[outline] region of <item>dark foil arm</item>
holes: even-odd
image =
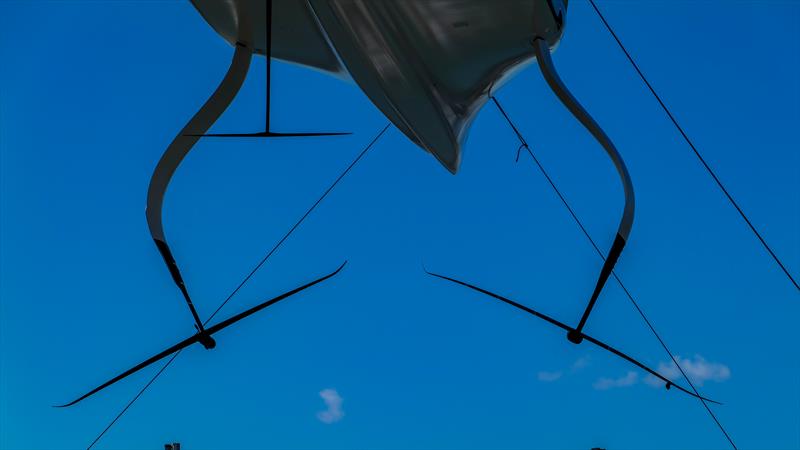
[[[612,161],[620,177],[624,189],[625,203],[623,214],[619,224],[615,239],[601,270],[596,285],[577,328],[568,332],[568,337],[570,341],[577,344],[582,340],[581,333],[596,301],[613,269],[626,243],[633,224],[635,205],[635,200],[632,182],[626,166],[619,153],[611,140],[597,123],[570,92],[560,78],[553,64],[548,43],[544,39],[536,38],[533,43],[539,67],[547,83],[565,106],[584,126],[602,146]]]
[[[205,133],[230,105],[241,87],[247,75],[253,51],[243,44],[237,44],[231,64],[223,80],[212,95],[173,140],[159,161],[151,179],[148,191],[146,215],[151,235],[175,282],[185,299],[199,331],[204,329],[189,295],[179,269],[165,238],[162,212],[164,196],[171,178],[182,161],[200,138],[199,135]]]

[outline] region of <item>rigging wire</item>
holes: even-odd
[[[575,222],[594,248],[602,260],[605,261],[605,256],[587,230],[557,186],[539,160],[534,154],[518,129],[505,110],[494,96],[489,96],[517,136],[521,144],[517,154],[517,161],[519,157],[519,151],[524,148],[537,166],[540,171],[559,198]],[[732,439],[693,383],[659,334],[615,271],[612,271],[612,275],[655,337],[681,373],[718,427],[725,436],[733,448],[738,449]]]
[[[212,319],[277,250],[284,242],[314,210],[328,195],[385,133],[391,125],[387,124],[357,156],[316,201],[296,222],[258,263],[217,308],[203,323],[205,327]],[[175,353],[154,375],[138,392],[96,438],[92,442],[86,449],[90,450],[102,437],[127,411],[138,399],[160,376],[180,354],[183,349]]]
[[[172,355],[172,356],[158,371],[138,392],[115,417],[97,437],[92,442],[86,449],[90,450],[104,435],[127,411],[140,396],[148,389],[150,385],[156,381],[156,380],[182,351],[180,350]]]
[[[607,21],[593,0],[589,0],[589,2],[603,23],[643,82],[657,101],[675,127],[692,150],[695,155],[712,178],[760,242],[797,290],[800,291],[800,286],[783,263],[767,243],[759,231],[758,231],[710,166],[695,146],[673,115],[662,99],[652,86],[619,38],[613,29]]]

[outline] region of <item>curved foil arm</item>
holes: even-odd
[[[571,342],[581,343],[581,332],[596,301],[615,265],[626,243],[633,224],[635,205],[635,198],[632,182],[625,164],[616,148],[611,140],[597,123],[573,96],[560,78],[553,64],[547,42],[543,39],[537,38],[533,43],[536,56],[540,69],[547,83],[567,109],[575,116],[603,147],[612,161],[620,177],[623,186],[625,198],[625,205],[616,236],[599,275],[595,288],[578,326],[567,334]]]
[[[194,307],[174,258],[168,246],[164,232],[162,212],[164,196],[171,178],[182,161],[200,138],[224,112],[236,96],[246,77],[252,56],[252,50],[241,44],[237,44],[230,67],[217,89],[174,139],[159,161],[152,176],[148,190],[146,216],[150,232],[175,282],[186,300],[198,328],[202,331],[202,324]]]
[[[719,402],[700,396],[675,383],[642,363],[609,345],[588,335],[581,333],[581,337],[587,341],[627,361],[645,371],[664,382],[667,389],[674,387],[688,395],[716,404],[720,404]],[[426,271],[429,275],[452,282],[476,291],[508,304],[539,318],[568,332],[574,331],[571,327],[553,318],[507,298],[471,284],[449,277]]]
[[[71,406],[87,398],[111,385],[144,368],[170,355],[187,347],[196,342],[201,342],[205,336],[198,333],[172,346],[125,371],[74,400],[66,404],[54,406],[61,408]],[[334,271],[324,276],[262,303],[206,329],[203,333],[208,337],[221,330],[257,312],[326,280],[334,276],[340,272],[346,263],[346,261]]]

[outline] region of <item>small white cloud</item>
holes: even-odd
[[[589,364],[589,357],[587,356],[583,356],[579,358],[572,364],[571,369],[574,372],[578,371],[588,366]]]
[[[676,356],[678,362],[694,384],[701,386],[707,381],[721,382],[729,379],[731,374],[730,370],[726,365],[719,363],[709,362],[699,355],[695,355],[694,359],[680,357]],[[682,376],[678,367],[672,361],[659,363],[657,372],[671,380],[679,382]],[[657,387],[662,387],[664,382],[656,377],[649,374],[645,379],[646,384]]]
[[[565,373],[570,374],[577,372],[581,370],[589,365],[589,358],[586,356],[582,356],[575,361],[570,365],[569,370],[543,371],[538,372],[537,377],[540,382],[553,382],[562,378]]]
[[[613,388],[621,387],[625,387],[633,385],[638,381],[638,375],[635,371],[630,371],[625,375],[618,378],[601,378],[596,381],[593,385],[594,388],[600,390],[607,390]]]
[[[560,371],[555,371],[551,372],[547,371],[540,371],[537,375],[538,380],[544,382],[552,382],[556,381],[562,377],[563,373]]]
[[[317,413],[317,417],[322,423],[331,424],[340,421],[344,416],[344,412],[342,409],[343,400],[336,390],[328,388],[319,392],[320,397],[322,398],[326,405],[327,409]]]

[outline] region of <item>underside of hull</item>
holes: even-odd
[[[484,0],[439,0],[417,1],[375,0],[273,0],[271,53],[274,58],[320,70],[341,77],[351,77],[385,116],[412,141],[435,157],[452,173],[457,172],[470,126],[491,93],[495,91],[516,72],[534,59],[532,41],[538,37],[545,38],[552,48],[560,38],[562,28],[554,16],[550,3],[543,0],[506,0],[501,3]],[[267,34],[267,2],[260,0],[191,0],[210,25],[229,43],[249,45],[257,54],[266,54]]]

